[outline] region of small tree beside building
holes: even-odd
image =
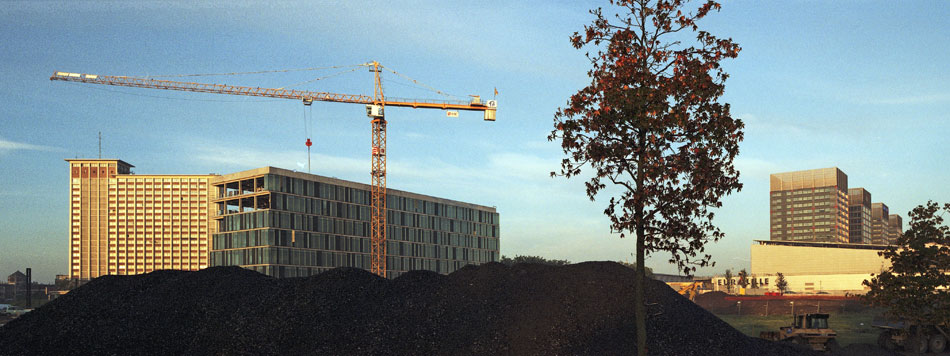
[[[775,283],[776,288],[783,293],[787,291],[788,285],[788,283],[782,273],[777,273],[777,277]]]
[[[738,274],[738,285],[742,288],[746,288],[749,284],[747,271],[745,269],[741,269],[739,273]]]

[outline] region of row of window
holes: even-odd
[[[798,195],[820,193],[827,192],[831,192],[837,189],[833,187],[822,187],[820,188],[809,188],[801,189],[790,191],[781,191],[771,192],[770,196],[794,196]]]
[[[370,243],[369,238],[313,233],[275,229],[260,229],[256,230],[224,233],[215,234],[212,238],[212,250],[233,249],[260,246],[280,246],[353,252],[370,253]],[[444,234],[433,234],[434,238],[423,241],[407,241],[399,234],[393,234],[396,238],[387,240],[387,249],[390,254],[405,256],[458,259],[468,259],[468,254],[478,254],[480,250],[487,250],[498,251],[499,247],[497,239],[486,238],[442,233]]]
[[[370,205],[371,193],[365,190],[276,175],[263,176],[263,190],[286,193],[302,196],[319,198],[368,206]],[[393,194],[387,194],[386,209],[403,211],[490,224],[498,224],[498,213],[469,208],[404,197]],[[220,196],[225,196],[226,192],[225,183],[215,185],[219,191]]]
[[[223,232],[255,229],[268,227],[326,233],[369,237],[370,229],[368,220],[354,220],[343,218],[332,218],[323,216],[299,214],[269,210],[223,216],[219,221],[219,231]],[[406,216],[398,212],[391,212],[393,216],[400,218],[386,220],[390,238],[403,239],[401,234],[408,234],[412,237],[424,240],[434,241],[436,234],[459,234],[469,236],[473,235],[481,237],[498,237],[498,226],[431,217],[425,217],[418,215]]]

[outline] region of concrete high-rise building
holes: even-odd
[[[163,269],[195,270],[207,267],[210,237],[215,228],[210,222],[212,193],[209,184],[214,175],[131,175],[132,165],[120,160],[110,159],[68,159],[70,167],[70,278],[87,280],[104,275],[145,273]]]
[[[220,197],[214,200],[218,211],[219,232],[213,236],[212,265],[237,265],[276,277],[295,277],[312,275],[337,267],[370,268],[370,185],[269,167],[220,176],[212,185]],[[466,265],[499,261],[499,216],[495,208],[450,200],[391,189],[387,189],[387,267],[390,279],[410,270],[429,270],[441,273],[450,273]]]
[[[870,244],[872,227],[871,208],[872,203],[871,194],[863,188],[848,188],[849,204],[849,242],[853,244]]]
[[[70,248],[70,279],[89,279],[108,274],[109,266],[109,224],[109,179],[119,174],[129,174],[133,166],[121,160],[98,159],[68,160],[70,168]]]
[[[888,218],[889,227],[888,232],[888,244],[894,244],[899,237],[903,234],[903,228],[902,219],[899,215],[895,214],[890,214]]]
[[[845,243],[849,243],[849,212],[847,175],[835,167],[829,168],[773,174],[770,177],[770,215],[771,225],[770,239],[781,241],[803,241]]]
[[[883,203],[872,203],[872,244],[885,245],[889,244],[889,234],[888,232],[890,228],[889,219],[889,209],[887,205]]]

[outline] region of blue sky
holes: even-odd
[[[300,170],[306,159],[303,105],[294,101],[72,84],[47,80],[54,70],[112,75],[150,75],[235,72],[354,65],[375,60],[422,83],[463,98],[472,93],[488,96],[498,87],[498,122],[483,122],[478,112],[447,119],[442,111],[389,108],[389,187],[497,207],[502,217],[502,255],[525,254],[572,260],[629,260],[634,241],[610,234],[602,212],[605,199],[592,203],[585,197],[582,181],[548,178],[563,156],[557,144],[546,141],[556,108],[586,83],[587,61],[567,40],[592,19],[586,10],[597,2],[365,2],[182,2],[12,1],[0,8],[0,275],[32,266],[36,280],[49,281],[67,269],[67,158],[97,157],[97,132],[103,135],[103,158],[120,158],[137,166],[136,173],[227,173],[268,165]],[[721,37],[731,37],[744,48],[737,59],[724,64],[730,74],[724,99],[748,126],[737,162],[745,189],[728,197],[716,220],[727,238],[706,247],[718,264],[699,273],[720,273],[727,268],[747,268],[751,241],[768,237],[768,174],[777,172],[836,166],[848,174],[850,187],[864,187],[900,215],[926,200],[950,201],[948,154],[950,84],[950,5],[944,2],[820,1],[763,2],[734,0],[700,23],[703,28]],[[360,105],[318,103],[313,105],[313,173],[369,183],[370,126]],[[336,69],[278,74],[194,78],[237,85],[281,87],[340,72]],[[298,87],[342,93],[372,93],[371,74],[360,69]],[[387,96],[438,98],[386,71]],[[662,253],[647,262],[659,272],[674,272]]]

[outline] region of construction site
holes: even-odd
[[[380,76],[385,67],[374,61],[363,65],[373,74],[375,89],[373,96],[200,83],[56,71],[50,80],[92,84],[298,100],[307,108],[319,101],[361,104],[371,124],[370,185],[273,167],[219,175],[133,174],[129,163],[115,159],[70,159],[72,277],[89,283],[0,328],[1,355],[55,353],[56,346],[69,341],[72,354],[172,354],[289,354],[312,353],[373,355],[386,354],[626,354],[634,348],[631,299],[633,270],[614,263],[585,263],[560,267],[524,264],[507,267],[494,263],[500,259],[500,219],[496,208],[387,188],[386,106],[445,110],[450,117],[459,115],[456,110],[481,112],[485,121],[495,121],[498,102],[474,96],[469,102],[393,99],[384,96]],[[646,285],[650,355],[804,355],[820,352],[844,355],[890,354],[897,346],[876,347],[863,338],[841,340],[833,329],[836,315],[870,312],[852,293],[851,284],[813,289],[803,286],[811,295],[780,295],[765,272],[784,267],[792,276],[827,273],[828,268],[798,272],[775,257],[775,248],[809,249],[813,245],[762,245],[753,249],[753,270],[762,276],[761,288],[732,295],[718,291],[735,281],[661,276]],[[791,325],[759,334],[722,321],[721,316],[734,323],[742,316],[775,316],[791,320]],[[883,264],[863,257],[876,249],[818,249],[857,256],[866,266],[855,271],[853,262],[840,264],[860,278]],[[802,251],[802,256],[816,257],[815,251]],[[943,352],[938,344],[929,350]],[[82,327],[93,321],[97,328]],[[59,330],[50,338],[50,327]]]
[[[0,130],[0,268],[13,272],[0,296],[0,355],[713,355],[950,356],[950,327],[943,309],[947,265],[945,247],[943,215],[920,210],[947,199],[946,168],[932,147],[950,134],[945,112],[947,72],[937,59],[946,57],[948,8],[938,3],[756,2],[626,0],[601,2],[409,2],[10,2],[0,12],[2,126]],[[925,221],[939,228],[918,230]]]

